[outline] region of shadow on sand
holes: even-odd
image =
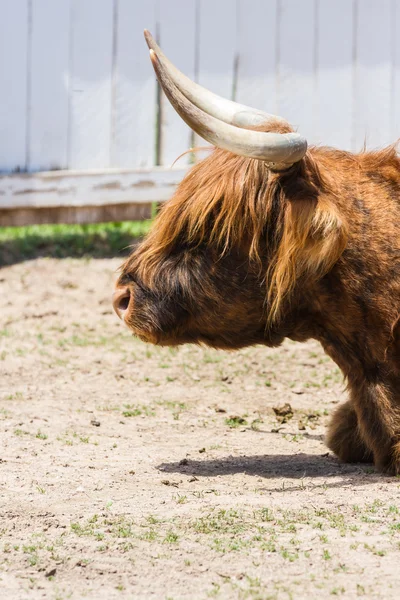
[[[375,471],[371,465],[359,464],[344,464],[339,462],[337,458],[328,453],[317,455],[301,453],[297,454],[279,455],[230,456],[221,459],[201,460],[184,459],[179,462],[163,463],[156,468],[165,473],[176,473],[201,477],[207,477],[228,476],[240,473],[268,479],[289,479],[320,478],[325,481],[318,483],[328,487],[343,487],[351,485],[365,485],[392,479],[379,474]]]

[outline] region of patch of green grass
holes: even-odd
[[[280,554],[284,559],[290,561],[288,562],[293,562],[299,558],[299,556],[297,552],[292,552],[288,550],[285,548],[281,548]]]
[[[266,522],[271,522],[275,520],[274,514],[273,514],[272,510],[266,507],[265,507],[255,513],[255,517],[257,518],[258,517],[261,521]]]
[[[357,596],[364,596],[366,592],[364,586],[360,585],[362,584],[357,584],[356,588],[357,594]]]
[[[207,364],[213,364],[221,362],[222,358],[220,355],[218,355],[216,351],[212,352],[212,351],[208,352],[203,353],[203,362]]]
[[[159,520],[153,515],[148,515],[146,519],[149,524],[155,524],[159,522]]]
[[[100,224],[78,225],[37,225],[22,227],[16,227],[0,228],[0,266],[6,265],[40,256],[50,256],[58,258],[91,256],[96,257],[106,257],[127,254],[130,246],[136,239],[145,235],[149,230],[152,221],[130,221]]]
[[[219,595],[221,586],[218,584],[214,582],[212,582],[212,584],[213,588],[208,592],[207,593],[207,597],[211,598],[216,597]]]
[[[37,551],[38,550],[37,546],[31,545],[24,545],[23,548],[23,552],[28,555],[28,562],[30,566],[36,566],[38,563],[39,559]]]
[[[343,595],[345,592],[345,588],[343,587],[339,587],[341,588],[333,588],[330,593],[332,594],[330,595]]]
[[[24,397],[22,393],[20,392],[16,392],[13,394],[8,395],[5,399],[8,400],[22,400]]]
[[[178,493],[175,497],[174,495],[174,500],[175,500],[177,504],[183,504],[187,502],[187,497],[186,495],[182,495]]]
[[[244,417],[238,416],[233,416],[225,419],[225,424],[229,426],[231,428],[237,428],[241,426],[247,425],[247,421]]]
[[[145,533],[139,536],[139,539],[144,540],[151,542],[156,541],[158,538],[158,534],[154,528],[151,528],[147,530],[146,529]]]
[[[104,411],[107,412],[116,411],[120,410],[120,406],[108,404],[104,405],[98,406],[96,406],[96,409],[100,411]]]
[[[172,530],[169,530],[166,535],[164,541],[166,543],[178,543],[179,537],[177,533]]]
[[[319,535],[319,538],[321,542],[326,544],[329,543],[328,537],[324,534],[323,535]]]
[[[21,429],[15,429],[14,431],[14,435],[21,437],[25,435],[29,435],[29,432],[25,431]]]
[[[114,535],[119,538],[127,538],[132,536],[133,534],[132,529],[132,525],[129,523],[123,521],[120,523],[118,523],[114,529]]]
[[[230,509],[229,510],[221,509],[206,516],[197,518],[192,524],[193,529],[198,533],[208,534],[216,532],[221,533],[226,533],[237,534],[243,531],[245,527],[242,516],[236,510]]]
[[[85,536],[93,536],[100,540],[103,539],[101,532],[98,532],[98,524],[99,518],[97,514],[94,514],[91,518],[85,521],[79,522],[74,522],[70,524],[71,529],[76,535],[80,537]],[[98,537],[99,533],[101,537]]]
[[[377,549],[375,546],[372,546],[366,543],[364,543],[364,548],[372,553],[377,556],[384,556],[386,555],[386,551]]]
[[[76,432],[67,431],[62,435],[64,436],[58,436],[56,440],[61,441],[66,445],[72,446],[73,445],[73,441],[72,440],[68,438],[68,436],[72,436],[77,442],[78,440],[82,443],[89,444],[90,440],[89,436],[85,436],[81,435]],[[94,445],[97,445],[96,441]]]
[[[263,422],[263,420],[259,417],[258,417],[251,422],[250,426],[253,431],[258,431],[260,430],[260,426]]]
[[[174,420],[179,420],[180,415],[183,411],[187,409],[185,403],[176,401],[159,401],[158,400],[157,405],[162,406],[171,410]]]
[[[150,407],[146,405],[139,405],[125,404],[124,406],[125,410],[121,414],[125,417],[134,417],[143,415],[148,416],[155,416],[154,410]]]
[[[286,434],[283,436],[285,440],[292,442],[298,442],[302,440],[304,440],[304,435],[300,434],[292,434],[294,435],[288,434]]]
[[[57,436],[56,440],[64,443],[64,444],[68,446],[72,446],[73,445],[73,441],[66,437],[66,438],[61,437],[63,436]]]

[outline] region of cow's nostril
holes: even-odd
[[[130,300],[130,292],[129,288],[122,288],[124,289],[119,289],[114,293],[113,300],[113,307],[115,311],[119,318],[122,318],[124,313],[128,308]]]
[[[127,309],[129,304],[130,296],[125,296],[121,299],[120,300],[118,305],[119,309],[119,310],[123,311]]]

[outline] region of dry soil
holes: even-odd
[[[148,347],[131,336],[111,311],[110,298],[118,260],[35,260],[0,269],[0,582],[1,598],[11,599],[192,599],[254,599],[373,598],[400,598],[400,513],[399,480],[378,475],[371,466],[341,465],[324,445],[324,432],[329,416],[345,395],[340,373],[315,342],[299,345],[286,342],[279,350],[257,347],[230,354],[188,345],[177,349]]]

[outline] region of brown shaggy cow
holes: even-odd
[[[115,309],[139,338],[155,344],[203,343],[218,348],[233,349],[256,344],[278,346],[286,337],[298,341],[316,338],[344,373],[349,391],[349,400],[334,413],[326,443],[345,462],[373,461],[382,472],[400,474],[400,161],[394,147],[379,151],[354,154],[329,148],[307,147],[306,142],[283,120],[222,99],[191,82],[172,65],[147,33],[153,64],[159,80],[175,109],[194,130],[219,148],[189,171],[171,200],[163,206],[149,235],[124,263],[114,300]]]

